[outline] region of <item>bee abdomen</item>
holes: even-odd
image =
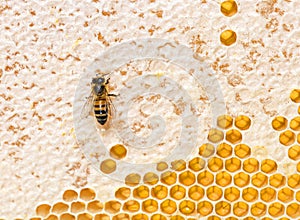
[[[94,110],[95,116],[98,122],[102,125],[104,125],[106,123],[108,116],[108,111],[106,101],[105,99],[98,99],[100,100],[95,100],[94,105]]]

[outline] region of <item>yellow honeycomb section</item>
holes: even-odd
[[[143,174],[131,173],[124,180],[124,185],[115,190],[115,198],[105,202],[101,202],[92,188],[83,188],[79,190],[67,189],[62,196],[62,200],[51,205],[47,203],[41,204],[36,207],[36,217],[30,219],[66,219],[95,219],[99,220],[116,219],[148,219],[152,220],[171,219],[197,219],[201,218],[210,219],[265,219],[278,219],[285,220],[300,219],[300,145],[294,143],[299,135],[299,115],[290,119],[280,116],[276,116],[272,119],[271,126],[278,135],[282,150],[287,152],[288,159],[295,164],[296,172],[285,176],[280,170],[280,162],[267,158],[261,160],[252,155],[253,147],[243,143],[243,137],[251,127],[252,119],[244,114],[234,117],[227,115],[222,115],[217,118],[217,127],[209,130],[206,143],[202,144],[199,148],[196,156],[188,160],[180,159],[170,163],[162,162],[157,163],[156,172],[147,172]],[[123,145],[116,145],[110,149],[111,159],[104,160],[100,165],[102,171],[108,173],[115,169],[115,160],[125,158],[127,151]],[[293,90],[290,96],[292,102],[300,103],[300,90]]]

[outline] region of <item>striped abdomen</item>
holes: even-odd
[[[97,96],[94,100],[94,110],[95,116],[98,122],[102,125],[104,125],[106,123],[108,116],[108,108],[106,98],[104,95],[100,95],[102,96]]]

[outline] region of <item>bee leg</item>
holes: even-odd
[[[119,95],[115,94],[108,94],[108,96],[111,96],[116,97],[120,95],[118,94]]]
[[[110,78],[107,79],[105,84],[109,84],[109,82]]]

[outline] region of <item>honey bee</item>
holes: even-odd
[[[105,125],[108,120],[108,118],[112,116],[112,107],[115,112],[115,109],[110,98],[111,96],[116,97],[117,95],[109,93],[107,87],[109,83],[110,78],[105,79],[107,78],[103,77],[106,75],[101,75],[97,74],[93,79],[92,77],[91,86],[91,93],[84,105],[81,114],[81,118],[85,118],[92,113],[92,109],[97,122],[102,126]]]

